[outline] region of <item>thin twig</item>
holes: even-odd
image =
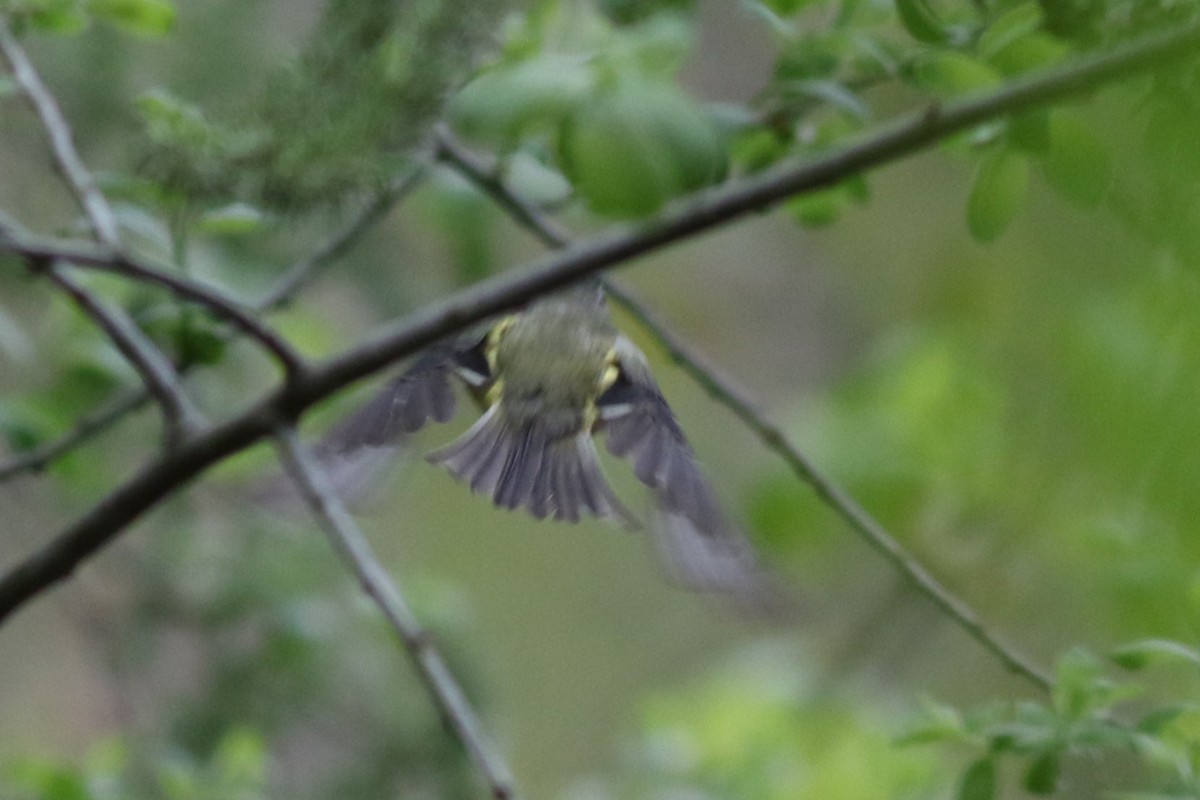
[[[281,426],[275,433],[277,450],[291,478],[336,551],[356,577],[362,589],[380,610],[399,638],[441,714],[444,722],[459,740],[487,784],[493,797],[502,800],[514,796],[511,770],[485,732],[475,711],[428,633],[413,612],[396,583],[374,555],[367,540],[330,487],[320,467],[314,461],[291,427]]]
[[[618,285],[606,280],[605,289],[639,324],[655,338],[674,361],[718,402],[730,409],[773,452],[783,459],[797,476],[812,488],[820,500],[830,507],[867,543],[891,562],[904,577],[978,642],[997,657],[1007,668],[1047,690],[1053,685],[1047,674],[989,630],[970,607],[929,573],[922,564],[840,486],[826,476],[774,425],[749,401],[742,390],[704,365],[681,338],[664,326],[647,307]],[[510,213],[517,222],[551,248],[562,248],[571,244],[569,235],[508,187],[486,162],[470,153],[444,129],[438,133],[439,155]]]
[[[819,499],[832,509],[868,544],[882,555],[924,595],[980,644],[994,655],[1010,670],[1048,691],[1054,685],[1051,677],[1042,669],[991,632],[970,606],[941,583],[845,490],[819,470],[786,436],[781,429],[766,419],[739,387],[707,368],[682,340],[663,326],[646,307],[622,289],[609,283],[608,290],[635,319],[660,342],[669,355],[689,376],[715,399],[728,408],[773,452],[783,459],[795,475],[811,487]]]
[[[162,407],[167,426],[167,443],[169,447],[177,446],[199,423],[199,415],[187,399],[179,383],[178,374],[167,358],[126,315],[112,309],[70,275],[68,270],[62,264],[52,264],[45,269],[51,280],[63,290],[95,322],[140,374],[148,390]]]
[[[86,315],[90,316],[141,376],[149,393],[158,401],[164,416],[167,447],[174,446],[191,431],[199,416],[184,396],[177,371],[160,350],[121,309],[108,307],[94,294],[73,279],[64,265],[49,260],[26,257],[30,270],[37,272],[44,266],[51,280],[70,296]],[[95,237],[103,245],[117,250],[121,244],[116,218],[110,205],[81,159],[75,146],[71,129],[53,96],[4,20],[0,17],[0,51],[9,65],[16,83],[42,123],[56,166],[88,219]]]
[[[274,390],[248,411],[156,459],[0,579],[0,623],[20,607],[67,576],[150,509],[211,466],[269,436],[279,422],[294,420],[312,405],[448,335],[587,276],[768,207],[789,196],[826,185],[899,158],[984,121],[1045,104],[1127,74],[1162,64],[1165,59],[1194,54],[1200,41],[1200,22],[1171,33],[1145,38],[1110,53],[1094,56],[984,96],[946,106],[937,113],[914,114],[850,145],[803,164],[782,168],[712,193],[681,208],[673,209],[639,229],[620,228],[591,242],[580,243],[535,263],[532,267],[490,278],[414,313],[376,337],[305,371],[297,381]]]
[[[447,126],[439,125],[435,130],[435,156],[448,164],[473,183],[499,206],[507,212],[523,227],[532,232],[546,245],[554,249],[563,249],[573,242],[569,233],[531,204],[511,192],[498,173],[497,164],[489,162],[471,152],[459,142]]]
[[[27,472],[37,472],[47,468],[56,461],[72,452],[84,442],[108,429],[131,413],[144,405],[151,397],[148,389],[140,385],[131,389],[103,408],[78,420],[72,429],[58,438],[15,456],[0,464],[0,483]]]
[[[71,131],[53,95],[44,83],[4,19],[0,17],[0,52],[8,63],[17,84],[41,121],[49,140],[55,163],[90,222],[98,239],[102,244],[116,248],[120,242],[116,218],[104,195],[98,190],[91,174],[84,166],[75,147]]]
[[[398,178],[368,202],[360,212],[335,233],[313,253],[295,262],[285,273],[279,284],[254,306],[256,311],[271,311],[287,305],[310,281],[314,274],[343,256],[359,237],[380,220],[413,189],[426,171],[422,165]],[[145,404],[152,396],[146,388],[139,388],[126,393],[106,407],[80,420],[75,427],[55,440],[0,463],[0,483],[25,472],[44,470],[58,459],[67,455]],[[178,365],[179,374],[186,374],[194,365],[185,362]],[[0,227],[6,222],[0,214]]]
[[[220,291],[209,288],[200,283],[171,273],[164,268],[138,257],[126,253],[101,250],[91,245],[70,241],[29,236],[15,231],[0,232],[0,252],[8,252],[30,259],[66,261],[79,267],[110,273],[128,279],[161,286],[181,298],[199,304],[237,328],[273,354],[289,377],[293,378],[304,369],[303,359],[285,340],[255,318],[253,310],[246,309]]]
[[[338,231],[314,252],[294,264],[283,276],[254,306],[257,310],[268,311],[278,309],[288,304],[301,288],[314,280],[321,270],[341,258],[362,235],[385,216],[405,197],[419,185],[427,173],[427,165],[419,162],[370,199],[365,206]]]

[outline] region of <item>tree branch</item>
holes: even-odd
[[[182,390],[174,367],[159,350],[124,313],[119,313],[108,307],[97,297],[74,279],[62,265],[52,264],[44,269],[51,280],[63,290],[95,322],[140,374],[148,390],[162,407],[167,427],[167,446],[172,447],[177,445],[194,430],[199,421],[199,415],[188,401]]]
[[[337,232],[313,253],[294,264],[272,288],[254,306],[257,310],[268,311],[278,309],[288,304],[300,289],[313,280],[322,269],[341,258],[360,237],[366,231],[377,223],[422,182],[427,173],[427,165],[419,163],[397,178],[368,201],[366,205]]]
[[[573,246],[516,273],[494,277],[456,293],[441,302],[414,313],[371,340],[307,370],[238,417],[199,436],[153,462],[107,496],[60,535],[0,579],[0,622],[6,619],[23,604],[62,579],[158,502],[212,465],[270,435],[277,423],[290,421],[320,400],[453,332],[584,277],[765,208],[789,196],[831,184],[869,168],[891,161],[988,119],[1036,107],[1140,69],[1194,53],[1200,41],[1200,23],[1173,32],[1140,40],[1113,52],[1095,56],[983,96],[908,117],[850,145],[798,166],[782,167],[675,208],[637,230],[621,226],[607,236]]]
[[[145,404],[151,397],[149,390],[144,387],[132,388],[105,407],[78,420],[72,429],[58,438],[29,451],[19,454],[0,464],[0,483],[27,472],[36,472],[47,468],[58,459],[67,455],[88,440],[109,428],[117,422]]]
[[[27,266],[36,273],[44,270],[51,280],[72,298],[85,314],[90,316],[141,376],[149,393],[158,400],[164,415],[167,446],[173,446],[188,434],[199,417],[183,394],[175,368],[153,342],[149,340],[122,310],[109,308],[94,294],[75,281],[63,266],[50,260],[26,257]],[[24,96],[40,119],[59,171],[87,217],[97,239],[105,246],[117,249],[121,243],[115,215],[75,148],[72,132],[56,101],[4,20],[0,17],[0,50]],[[16,233],[16,228],[0,224],[0,234]]]
[[[254,305],[255,311],[268,311],[283,307],[309,282],[315,273],[342,257],[360,236],[381,219],[416,187],[427,170],[422,165],[397,179],[369,201],[361,211],[313,253],[295,262],[276,286]],[[141,389],[128,392],[104,408],[80,420],[73,429],[58,438],[0,464],[0,483],[25,472],[45,469],[56,460],[68,454],[146,403],[152,397],[148,390]],[[179,374],[184,374],[193,366],[184,362],[178,366]],[[0,226],[5,222],[0,216]]]
[[[1048,691],[1053,683],[1046,673],[991,632],[969,605],[943,585],[845,490],[822,473],[795,445],[750,402],[743,391],[705,366],[684,341],[661,323],[648,308],[614,282],[605,280],[606,291],[651,334],[678,365],[715,400],[730,409],[770,450],[778,455],[850,528],[892,563],[905,578],[974,639],[998,658],[1008,669]],[[438,130],[438,154],[494,200],[547,246],[561,249],[570,243],[569,235],[507,187],[497,176],[494,168],[462,147],[446,129]]]
[[[27,259],[64,261],[82,268],[111,273],[128,279],[161,286],[181,298],[203,306],[258,342],[275,356],[290,379],[304,370],[303,360],[284,339],[256,319],[253,311],[245,309],[222,293],[191,280],[171,273],[140,258],[118,251],[105,251],[86,244],[31,236],[9,230],[0,232],[0,252],[9,252]]]
[[[363,534],[329,486],[324,475],[291,428],[284,426],[275,431],[276,445],[286,470],[336,551],[357,579],[363,591],[380,610],[399,638],[441,714],[444,722],[458,739],[486,782],[493,797],[502,800],[514,796],[511,770],[488,738],[474,710],[428,633],[414,614],[398,587],[374,555]]]
[[[40,119],[48,137],[56,165],[88,219],[99,241],[110,247],[119,247],[120,240],[116,218],[104,195],[98,190],[91,174],[84,166],[76,150],[70,128],[52,94],[45,85],[4,19],[0,17],[0,50],[23,94]]]

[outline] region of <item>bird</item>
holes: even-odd
[[[523,510],[534,517],[574,523],[588,516],[608,520],[633,530],[643,526],[612,491],[603,471],[595,441],[602,434],[610,454],[630,461],[636,478],[651,490],[654,518],[652,528],[661,561],[672,581],[687,588],[732,597],[740,608],[777,607],[781,594],[774,579],[768,576],[748,538],[727,517],[701,470],[688,440],[654,378],[645,355],[612,322],[602,284],[594,279],[544,296],[476,330],[441,340],[428,348],[357,411],[332,428],[317,444],[315,454],[333,470],[340,464],[372,463],[429,423],[450,421],[457,409],[454,381],[462,381],[484,412],[466,433],[425,457],[477,493],[488,496],[498,508]]]

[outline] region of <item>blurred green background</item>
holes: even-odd
[[[958,146],[937,149],[870,174],[870,201],[846,208],[831,226],[801,227],[795,208],[753,218],[634,263],[616,276],[737,384],[1004,638],[1048,666],[1076,645],[1098,653],[1147,636],[1195,641],[1200,594],[1200,271],[1186,251],[1132,229],[1118,212],[1064,203],[1034,171],[1028,199],[1003,237],[985,246],[971,239],[964,214],[975,165]],[[783,624],[740,619],[663,583],[642,538],[596,523],[562,526],[497,511],[418,457],[463,430],[471,414],[417,437],[415,457],[391,475],[359,519],[448,651],[530,797],[666,796],[664,785],[708,787],[679,797],[935,797],[952,795],[961,769],[977,755],[969,746],[893,748],[927,697],[962,707],[1037,696],[910,588],[722,408],[678,370],[634,323],[618,315],[624,329],[642,345],[718,491],[802,599],[800,619]],[[32,785],[57,763],[90,763],[98,775],[139,749],[166,742],[179,786],[215,769],[214,796],[234,796],[265,779],[275,797],[299,796],[313,775],[341,796],[445,796],[471,785],[388,634],[331,559],[315,526],[250,508],[237,488],[271,466],[261,447],[169,502],[67,583],[0,630],[0,758]],[[319,20],[322,4],[305,0],[181,0],[171,38],[145,41],[100,25],[72,38],[31,38],[28,48],[73,123],[84,159],[104,177],[139,162],[134,95],[159,85],[208,109],[235,109],[251,100]],[[310,355],[327,355],[475,276],[532,260],[540,247],[463,182],[442,170],[274,321]],[[0,408],[11,430],[59,428],[130,377],[95,354],[103,348],[51,289],[6,261],[0,276]],[[13,565],[135,468],[156,424],[147,410],[52,470],[0,485],[0,568]],[[771,77],[771,31],[740,4],[701,1],[682,84],[702,101],[742,104]],[[255,294],[334,226],[336,211],[285,218],[249,235],[194,236],[188,262],[192,274]],[[60,231],[75,212],[53,175],[33,117],[12,95],[0,95],[0,209],[45,232]],[[1144,168],[1130,155],[1146,134],[1135,85],[1089,96],[1069,110],[1112,152],[1118,182]],[[238,344],[218,374],[199,370],[188,383],[214,416],[251,398],[272,379],[265,361]],[[1133,758],[1064,761],[1061,796],[1084,798],[1141,784]],[[1169,669],[1152,680],[1148,698],[1195,696],[1193,675]],[[622,497],[637,498],[636,485],[615,462],[608,471]],[[584,232],[598,223],[575,211],[566,220]],[[354,402],[339,398],[324,420]]]

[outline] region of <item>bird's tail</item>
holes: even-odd
[[[461,437],[426,457],[430,462],[443,465],[457,478],[470,486],[473,492],[488,494],[497,506],[512,509],[523,507],[539,520],[547,516],[576,523],[584,515],[616,520],[628,527],[638,527],[637,521],[615,496],[604,477],[592,438],[586,430],[566,437],[550,437],[543,426],[536,424],[517,428],[505,419],[497,402]]]

